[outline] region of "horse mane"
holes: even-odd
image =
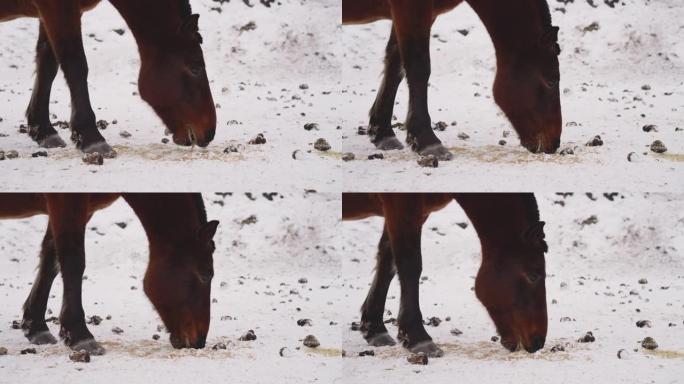
[[[189,0],[177,0],[180,2],[181,14],[184,17],[191,16],[192,12],[191,6]]]
[[[204,203],[201,192],[197,194],[193,194],[193,196],[192,197],[196,206],[200,221],[201,224],[206,224],[208,220],[207,217],[206,209]]]
[[[552,25],[552,21],[550,9],[547,0],[537,0],[542,12],[542,24],[545,30],[550,28]]]
[[[527,217],[530,223],[538,223],[540,220],[540,215],[538,205],[535,197],[533,193],[524,194],[523,203],[524,208],[526,212]]]
[[[540,215],[538,205],[535,197],[533,193],[524,194],[523,200],[523,206],[526,212],[527,217],[531,225],[525,232],[525,238],[528,238],[532,243],[537,245],[544,253],[548,252],[548,245],[544,239],[545,237],[543,229],[544,223],[540,219]]]

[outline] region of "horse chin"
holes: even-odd
[[[194,144],[193,140],[194,136],[192,135],[191,131],[184,128],[180,128],[173,132],[173,141],[176,145],[185,146],[191,146]]]
[[[529,141],[521,141],[521,145],[525,148],[532,153],[536,154],[541,153],[551,154],[555,153],[558,148],[560,143],[556,144],[549,144],[544,140],[540,138]]]
[[[505,338],[502,337],[501,341],[501,345],[505,348],[511,352],[515,352],[519,350],[521,346],[519,341],[517,339]]]

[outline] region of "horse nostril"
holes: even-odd
[[[532,353],[543,348],[545,343],[545,338],[541,336],[534,336],[531,341],[532,341],[530,348],[528,351]]]
[[[206,336],[203,336],[199,337],[195,345],[195,348],[200,349],[204,348],[206,344]]]

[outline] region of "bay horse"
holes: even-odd
[[[540,220],[536,200],[533,194],[453,194],[441,193],[411,194],[387,193],[381,194],[343,193],[343,220],[356,220],[374,216],[384,217],[384,229],[378,246],[376,270],[372,284],[361,309],[361,331],[368,344],[375,346],[395,345],[395,341],[388,333],[383,321],[384,308],[388,290],[395,273],[399,275],[401,294],[398,318],[398,338],[411,352],[422,352],[435,357],[443,356],[443,352],[433,341],[425,329],[419,303],[419,282],[422,269],[421,234],[423,224],[432,212],[442,209],[455,199],[463,209],[475,228],[481,242],[482,260],[475,282],[475,294],[487,310],[501,337],[501,344],[510,351],[517,351],[521,346],[530,354],[544,347],[547,330],[544,254],[547,250],[543,228],[545,223]]]
[[[150,105],[173,135],[174,143],[185,146],[196,144],[204,148],[214,139],[216,124],[216,111],[206,73],[198,24],[199,14],[192,14],[189,0],[109,0],[125,20],[137,42],[141,61],[138,83],[140,96]],[[116,152],[105,140],[96,127],[96,119],[90,103],[87,80],[88,68],[82,40],[81,21],[82,13],[95,7],[101,0],[10,0],[0,2],[0,22],[22,17],[36,17],[40,19],[38,40],[36,48],[36,76],[30,102],[26,112],[29,136],[42,147],[50,148],[67,146],[50,122],[49,103],[52,84],[60,66],[63,72],[71,94],[71,138],[84,153],[98,152],[106,157],[116,157]]]
[[[174,348],[204,348],[210,320],[210,295],[213,270],[214,235],[219,221],[207,221],[201,194],[122,194],[123,199],[129,204],[144,227],[149,243],[149,261],[143,282],[144,291],[157,311],[170,335],[170,342]],[[37,276],[23,307],[22,330],[32,344],[52,344],[58,342],[46,326],[45,315],[50,289],[56,275],[61,271],[64,286],[62,306],[59,318],[60,328],[59,335],[67,346],[76,351],[85,350],[99,356],[106,352],[87,328],[82,303],[82,280],[85,268],[85,255],[84,242],[87,223],[95,212],[110,205],[118,198],[119,194],[0,194],[0,219],[24,218],[41,214],[49,215],[48,226],[43,239]]]
[[[557,40],[559,28],[552,25],[549,7],[545,0],[466,0],[484,24],[492,40],[496,53],[497,69],[493,87],[494,100],[503,111],[518,134],[522,145],[533,153],[554,153],[560,145],[562,122],[559,87],[560,76],[558,56],[561,52]],[[383,78],[370,114],[368,135],[377,148],[387,150],[404,148],[393,132],[391,125],[396,92],[405,75],[409,90],[409,106],[405,124],[407,132],[406,143],[420,155],[432,154],[443,160],[450,160],[453,156],[433,132],[428,107],[428,83],[430,75],[430,28],[438,16],[458,6],[464,0],[342,0],[342,24],[359,24],[385,19],[392,20],[392,28],[386,49]]]

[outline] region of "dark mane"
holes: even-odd
[[[523,204],[525,208],[528,220],[532,223],[538,223],[540,220],[540,215],[538,205],[534,194],[530,193],[531,194],[524,194]]]
[[[550,28],[552,25],[552,20],[549,6],[548,5],[547,0],[537,0],[539,4],[542,14],[542,24],[545,29]]]
[[[196,206],[200,220],[201,225],[202,224],[206,224],[207,222],[207,215],[203,199],[201,193],[196,193],[198,194],[193,194],[192,198]]]
[[[191,6],[189,0],[177,0],[181,2],[180,3],[181,13],[183,17],[190,16],[192,13]]]

